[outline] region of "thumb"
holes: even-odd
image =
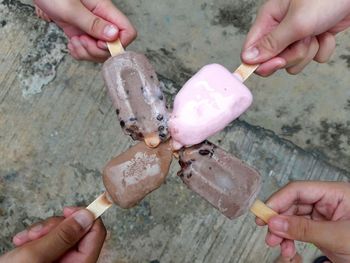
[[[81,238],[85,235],[92,225],[94,221],[94,217],[88,210],[83,209],[74,213],[63,221],[54,229],[44,237],[29,244],[28,251],[38,259],[42,259],[46,262],[51,262],[56,260],[71,248],[78,243]]]
[[[75,26],[89,35],[97,39],[105,41],[113,41],[117,39],[119,30],[116,26],[100,17],[95,15],[88,9],[78,0],[67,17],[66,22],[71,24]]]
[[[304,38],[307,34],[300,29],[295,29],[292,25],[297,23],[292,23],[288,21],[290,19],[285,19],[272,31],[258,39],[257,41],[243,50],[242,55],[242,59],[245,63],[252,64],[256,64],[264,62],[276,56],[280,53],[290,45],[296,41]]]
[[[346,241],[350,235],[349,221],[316,221],[308,219],[304,217],[296,216],[275,216],[270,219],[268,223],[269,229],[272,233],[278,236],[282,237],[286,239],[302,241],[312,243],[319,247],[330,250],[336,252],[342,249],[342,240]]]

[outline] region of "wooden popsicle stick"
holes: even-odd
[[[125,51],[123,46],[122,45],[120,41],[120,39],[118,39],[114,42],[107,42],[107,46],[112,56],[115,56],[124,52]]]
[[[251,212],[266,223],[268,223],[268,220],[273,216],[278,215],[278,213],[273,210],[261,201],[260,200],[256,200],[253,204],[250,209]]]
[[[109,200],[106,195],[108,194],[106,192],[102,194],[95,200],[86,208],[88,210],[93,214],[95,219],[96,219],[102,215],[109,207],[111,207],[113,203],[109,201]]]
[[[155,148],[158,147],[161,142],[161,139],[159,138],[158,133],[153,133],[146,135],[144,139],[145,144],[149,147],[151,148]]]
[[[242,83],[243,82],[258,68],[259,64],[255,65],[250,65],[243,63],[235,70],[234,74],[238,74],[242,79]]]

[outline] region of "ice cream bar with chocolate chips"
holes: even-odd
[[[260,189],[261,181],[259,173],[245,164],[240,160],[212,143],[206,141],[200,144],[187,148],[181,149],[179,153],[179,162],[182,168],[178,173],[182,180],[188,187],[206,200],[226,216],[231,219],[238,217],[247,211],[251,207],[255,200]]]
[[[120,124],[124,132],[129,135],[135,140],[145,140],[146,144],[151,147],[157,147],[159,143],[168,139],[168,130],[167,126],[168,116],[166,105],[165,97],[162,91],[155,71],[145,56],[134,52],[126,51],[108,59],[103,66],[103,74],[106,86],[119,119]]]

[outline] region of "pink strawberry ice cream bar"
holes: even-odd
[[[218,64],[211,64],[205,66],[189,80],[185,84],[176,96],[174,102],[174,108],[168,124],[173,141],[173,148],[176,150],[184,146],[189,146],[197,144],[225,128],[231,122],[248,109],[252,102],[252,95],[248,88],[243,83],[238,75],[233,74],[224,67]]]

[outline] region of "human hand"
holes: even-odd
[[[281,246],[281,253],[284,258],[292,258],[296,253],[294,242],[296,240],[313,243],[333,262],[350,262],[350,184],[339,182],[292,182],[281,189],[271,196],[266,204],[280,214],[271,218],[268,223],[269,232],[266,237],[266,243],[273,247],[279,245]],[[260,219],[256,219],[257,225],[265,225]]]
[[[335,35],[340,32],[346,30],[350,25],[350,0],[269,0],[260,8],[255,21],[248,34],[244,44],[241,56],[244,62],[250,64],[261,64],[255,73],[264,76],[269,76],[279,69],[285,68],[289,74],[296,74],[302,71],[307,64],[314,60],[320,63],[324,63],[329,60],[335,48]]]
[[[136,38],[137,32],[125,15],[115,7],[111,0],[34,0],[36,7],[37,14],[47,21],[51,19],[62,29],[69,39],[68,48],[71,55],[78,60],[86,60],[98,62],[104,62],[110,55],[107,48],[106,41],[112,42],[119,38],[124,48],[128,45]]]
[[[30,262],[34,263],[53,262],[59,262],[63,263],[67,262],[88,263],[96,262],[99,256],[106,235],[106,231],[101,219],[94,221],[93,215],[88,211],[84,209],[74,208],[64,208],[64,217],[51,217],[38,224],[34,224],[26,230],[19,233],[13,238],[13,242],[17,247],[0,258],[0,263],[9,263]]]

